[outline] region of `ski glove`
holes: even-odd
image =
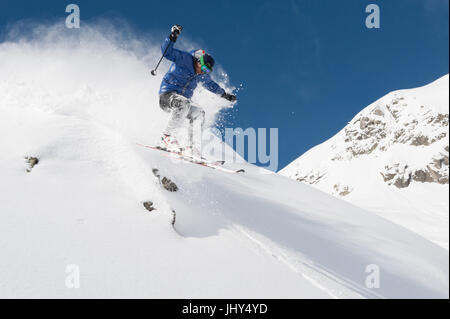
[[[226,99],[231,102],[237,101],[236,100],[236,96],[232,94],[227,93],[223,93],[221,96],[221,97]]]
[[[182,26],[178,24],[175,24],[171,29],[171,33],[169,37],[169,38],[172,42],[176,42],[177,39],[179,35],[182,30]]]

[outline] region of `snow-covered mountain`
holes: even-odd
[[[163,71],[156,77],[149,76],[148,64],[159,57],[159,45],[126,36],[125,40],[110,27],[106,37],[102,27],[85,25],[75,34],[57,26],[37,29],[38,37],[0,44],[0,297],[44,297],[73,298],[86,297],[209,298],[358,298],[404,297],[449,298],[449,252],[412,232],[372,213],[309,186],[247,164],[225,164],[226,168],[245,168],[245,174],[232,174],[193,164],[168,159],[165,154],[138,146],[137,142],[151,144],[156,142],[168,116],[159,109],[157,91]],[[220,106],[214,96],[199,90],[197,97],[205,108],[210,122],[214,119]],[[163,188],[152,173],[153,169],[177,185],[178,190],[172,193]]]
[[[390,93],[366,107],[359,113],[337,134],[325,142],[313,148],[280,171],[281,174],[311,185],[319,189],[374,212],[414,231],[448,249],[449,231],[449,127],[449,76],[446,75],[430,84],[419,88],[395,91]]]

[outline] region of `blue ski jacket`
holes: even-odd
[[[173,62],[168,71],[163,78],[160,88],[159,94],[170,92],[176,92],[188,98],[191,98],[196,87],[199,82],[203,83],[204,87],[210,91],[219,95],[221,95],[226,92],[217,83],[212,80],[208,74],[196,74],[194,67],[194,51],[186,52],[172,48],[174,43],[167,36],[161,47],[163,54],[166,49],[169,46],[164,57]]]

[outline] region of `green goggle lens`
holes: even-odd
[[[204,61],[204,57],[202,55],[200,58],[201,70],[206,73],[210,73],[212,71],[209,67],[205,65]]]

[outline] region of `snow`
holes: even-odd
[[[159,56],[156,42],[134,38],[125,40],[108,27],[108,37],[101,25],[84,25],[80,35],[73,36],[54,26],[40,28],[39,36],[0,44],[0,195],[0,297],[5,298],[315,298],[448,298],[448,251],[404,228],[316,189],[246,163],[225,164],[229,169],[245,168],[245,174],[232,174],[185,162],[169,160],[163,153],[141,147],[135,143],[155,143],[168,117],[157,105],[157,91],[163,71],[156,77],[149,76],[148,64]],[[196,94],[197,101],[205,106],[210,125],[222,105],[201,88]],[[180,191],[172,193],[162,190],[152,173],[153,167],[176,183]],[[368,288],[366,267],[375,264],[380,268],[380,288]],[[68,265],[77,265],[80,271],[80,288],[66,287]],[[24,156],[37,156],[40,162],[28,172]],[[151,200],[157,209],[149,213],[141,203]],[[176,210],[176,224],[172,226],[172,209]]]
[[[431,120],[442,114],[449,116],[449,75],[445,76],[423,87],[392,92],[366,107],[352,119],[346,127],[327,141],[313,148],[281,170],[279,174],[296,179],[300,176],[309,176],[306,181],[322,191],[332,194],[351,203],[374,212],[417,233],[447,249],[449,241],[449,188],[448,184],[412,182],[407,188],[398,188],[383,181],[381,173],[385,173],[385,167],[398,164],[402,167],[407,164],[404,175],[418,169],[426,169],[437,155],[445,153],[444,148],[448,146],[448,125],[435,125]],[[379,134],[361,141],[345,142],[353,131],[360,134],[360,119],[365,117],[381,120]],[[429,141],[438,140],[428,145],[411,146],[411,140],[418,136],[426,136]],[[367,153],[355,155],[348,151],[348,146]],[[338,194],[348,189],[350,193],[344,196]],[[371,153],[366,151],[372,146],[376,147]],[[443,171],[448,177],[448,165]],[[376,111],[381,112],[382,116],[376,116]],[[385,138],[378,138],[382,134],[386,134]],[[396,134],[400,137],[395,141]]]

